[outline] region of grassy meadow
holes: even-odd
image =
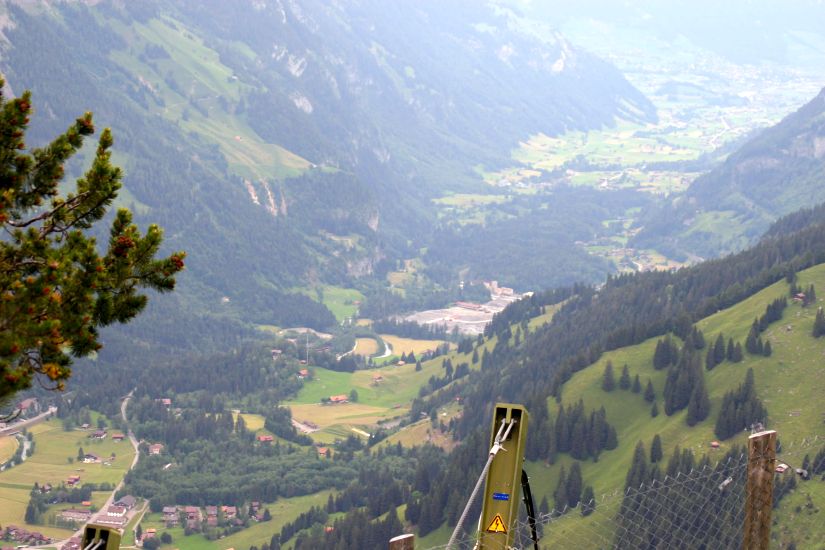
[[[708,444],[717,438],[713,432],[723,395],[743,382],[748,368],[754,368],[757,391],[769,412],[769,428],[777,430],[784,444],[789,445],[819,433],[825,408],[821,397],[825,394],[825,379],[822,375],[822,358],[825,354],[825,340],[812,338],[811,332],[816,306],[803,307],[790,301],[781,320],[771,325],[763,334],[773,345],[772,357],[745,355],[745,360],[738,364],[724,362],[711,371],[704,372],[711,403],[711,414],[706,420],[691,428],[685,424],[686,410],[681,411],[669,417],[664,414],[661,398],[667,370],[653,370],[652,358],[657,338],[632,346],[605,353],[599,361],[574,375],[563,387],[562,400],[565,405],[583,400],[587,409],[605,407],[608,420],[618,431],[619,448],[601,453],[598,462],[586,461],[581,463],[585,485],[592,485],[597,496],[622,489],[637,441],[643,441],[648,452],[653,438],[657,433],[661,436],[666,460],[676,445],[693,450],[695,454],[723,455],[731,446],[744,444],[748,434],[744,433],[722,443],[721,450],[711,450]],[[709,344],[721,333],[743,343],[753,319],[763,314],[767,304],[775,298],[788,295],[788,284],[782,280],[729,309],[719,312],[697,323]],[[601,389],[603,371],[608,360],[612,362],[617,380],[623,365],[627,364],[632,379],[638,373],[643,389],[649,379],[653,382],[660,411],[656,419],[649,416],[650,406],[640,394],[618,388],[608,393]],[[547,496],[551,504],[561,465],[569,469],[572,459],[567,455],[560,455],[557,464],[529,463],[527,467],[536,499]],[[799,273],[799,284],[806,286],[812,283],[818,288],[825,288],[825,264]],[[555,401],[550,401],[552,415],[558,410]]]
[[[0,525],[22,525],[29,494],[34,483],[58,485],[63,482],[71,475],[81,475],[81,483],[106,483],[117,484],[128,470],[134,455],[134,450],[128,441],[114,442],[110,437],[102,441],[91,441],[87,436],[92,432],[81,430],[63,431],[61,424],[58,420],[53,419],[31,427],[29,431],[34,435],[35,453],[23,463],[0,473]],[[111,465],[78,463],[76,459],[79,447],[104,459],[114,453],[116,457]],[[37,530],[50,536],[62,537],[68,534],[68,530],[38,525]],[[101,506],[109,493],[103,492],[94,492],[93,505]],[[56,506],[55,512],[67,506]]]

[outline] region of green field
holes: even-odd
[[[222,550],[233,548],[240,550],[245,550],[254,545],[259,547],[269,542],[273,534],[278,533],[285,524],[294,520],[301,513],[313,506],[325,506],[331,491],[323,491],[309,495],[282,499],[272,503],[263,503],[263,507],[269,509],[273,519],[268,522],[252,523],[250,527],[228,536],[212,542],[199,533],[184,537],[184,531],[182,527],[167,529],[162,520],[162,514],[156,513],[147,513],[141,524],[144,531],[149,528],[156,528],[159,537],[163,532],[168,532],[173,538],[172,544],[160,546],[164,550]]]
[[[709,453],[720,456],[734,444],[744,444],[747,433],[723,442],[720,451],[710,450],[709,442],[716,439],[713,430],[723,395],[741,384],[748,368],[754,368],[757,390],[769,412],[769,428],[777,430],[783,443],[799,442],[818,433],[825,410],[822,399],[825,394],[825,377],[818,375],[825,352],[825,339],[813,339],[811,331],[816,308],[789,303],[781,320],[771,325],[763,334],[773,345],[772,357],[757,357],[746,354],[744,362],[737,364],[725,362],[704,374],[711,401],[711,414],[706,420],[691,428],[685,424],[686,410],[669,417],[664,414],[661,399],[667,370],[655,371],[651,364],[657,337],[637,345],[605,353],[599,361],[574,375],[563,387],[562,398],[566,405],[583,399],[586,409],[605,406],[608,421],[617,429],[619,446],[616,450],[603,452],[597,462],[587,461],[581,462],[584,484],[593,486],[597,496],[622,489],[636,442],[642,441],[648,451],[654,435],[661,435],[666,459],[676,445],[691,449],[698,455]],[[763,314],[767,304],[774,299],[788,294],[788,285],[782,280],[729,309],[721,311],[697,323],[707,342],[713,342],[720,331],[727,337],[743,342],[754,318]],[[650,406],[641,395],[617,388],[609,394],[601,389],[603,371],[607,360],[612,361],[617,377],[623,365],[628,364],[631,377],[639,373],[643,388],[650,378],[655,388],[661,413],[654,419],[649,414]],[[546,495],[552,504],[552,495],[561,465],[569,469],[572,458],[561,454],[556,464],[529,463],[527,467],[536,500]],[[816,288],[825,288],[825,264],[799,273],[799,285],[815,284]],[[555,402],[550,400],[552,415],[557,409]],[[821,494],[815,498],[825,499],[825,487]],[[811,492],[818,488],[808,483]],[[783,510],[792,508],[783,504]]]
[[[81,482],[117,484],[124,476],[134,456],[134,450],[128,441],[115,442],[108,438],[100,442],[92,442],[87,436],[92,432],[79,430],[63,431],[60,421],[53,419],[32,427],[29,431],[34,435],[35,453],[24,463],[0,473],[0,525],[16,524],[22,525],[29,493],[34,483],[58,485],[63,482],[71,475],[81,475]],[[107,459],[113,452],[117,457],[111,465],[78,463],[74,460],[78,452],[78,447],[83,447],[84,451],[93,453]],[[44,526],[38,527],[39,531],[51,536],[65,536],[68,530]],[[103,503],[105,492],[92,499],[99,505]]]
[[[398,366],[394,364],[373,369],[361,370],[352,373],[331,371],[327,369],[311,367],[312,379],[305,382],[302,388],[294,398],[284,404],[291,408],[293,417],[299,421],[311,421],[322,429],[311,434],[315,442],[330,443],[354,433],[353,429],[369,433],[382,421],[407,414],[411,402],[418,394],[420,387],[426,385],[431,376],[441,377],[445,374],[441,366],[445,359],[450,358],[454,365],[461,362],[471,363],[471,354],[462,354],[452,351],[447,355],[422,363],[422,371],[415,371],[415,363]],[[439,341],[403,339],[382,334],[382,338],[392,339],[403,348],[410,347],[407,351],[429,349]],[[354,389],[359,394],[357,403],[333,404],[321,404],[321,399],[340,394],[348,394]],[[479,369],[479,364],[471,365],[471,369]],[[495,341],[484,344],[494,347]],[[380,375],[380,382],[374,379]]]

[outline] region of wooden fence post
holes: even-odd
[[[400,535],[393,538],[389,541],[389,550],[414,550],[415,540],[415,534],[403,534],[405,535]]]
[[[770,534],[773,491],[773,483],[776,465],[776,431],[772,430],[757,433],[750,436],[748,442],[748,464],[746,488],[746,503],[743,538],[743,550],[768,550],[770,543]]]

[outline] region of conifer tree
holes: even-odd
[[[687,419],[686,419],[688,426],[693,426],[706,418],[710,412],[710,403],[709,399],[702,375],[700,374],[694,386],[688,406]]]
[[[565,467],[561,466],[560,473],[556,488],[553,494],[554,504],[555,511],[559,511],[563,510],[567,503],[567,494],[566,489],[567,479]]]
[[[659,415],[659,411],[657,403],[654,401],[652,406],[651,409],[651,417],[655,418]]]
[[[716,360],[715,352],[715,348],[712,346],[708,348],[706,356],[705,364],[707,370],[712,370],[718,363]]]
[[[744,355],[741,343],[737,342],[734,347],[733,362],[738,363],[744,359]]]
[[[659,462],[663,457],[663,452],[661,440],[660,435],[656,434],[653,440],[651,445],[650,458],[651,463],[655,464]]]
[[[764,345],[763,348],[763,355],[766,357],[770,357],[772,354],[772,348],[771,344],[769,340],[766,340]]]
[[[734,356],[735,350],[734,342],[732,338],[733,337],[729,338],[727,347],[726,352],[726,359],[729,361],[734,362],[735,354]]]
[[[656,395],[652,382],[649,378],[644,394],[644,399],[648,402],[654,402]]]
[[[634,451],[634,454],[631,465],[626,478],[625,489],[631,488],[638,489],[647,479],[647,459],[643,443],[639,441]]]
[[[817,312],[814,323],[812,333],[815,338],[818,338],[825,335],[825,313],[823,313],[823,308],[820,307]]]
[[[602,384],[602,389],[607,392],[610,392],[614,390],[616,385],[612,362],[608,361],[605,367],[603,375]]]
[[[720,333],[717,338],[715,343],[713,347],[715,363],[718,365],[724,361],[726,357],[726,350],[724,337],[722,333]]]
[[[596,505],[594,492],[592,486],[587,485],[582,493],[581,502],[582,504],[581,509],[581,515],[585,517],[591,514],[595,511]]]
[[[578,461],[574,461],[571,467],[570,472],[566,480],[565,489],[568,507],[573,508],[577,506],[581,498],[583,483],[580,465]]]
[[[632,392],[637,394],[641,392],[641,387],[639,374],[636,374],[634,378],[632,388]]]
[[[102,131],[91,168],[75,183],[73,191],[63,195],[64,166],[81,148],[84,138],[95,133],[91,113],[86,113],[46,147],[27,150],[24,138],[33,109],[31,93],[26,91],[19,98],[8,100],[0,95],[0,219],[5,237],[0,241],[1,286],[0,317],[4,320],[0,335],[0,400],[31,386],[34,378],[50,389],[62,389],[71,372],[72,358],[84,357],[101,348],[97,329],[111,324],[128,322],[145,307],[148,298],[139,292],[146,288],[164,292],[174,289],[175,276],[183,267],[184,253],[178,252],[164,259],[155,259],[162,240],[162,229],[152,224],[142,236],[127,209],[118,210],[112,223],[106,252],[100,255],[95,239],[86,232],[102,218],[116,197],[121,186],[122,171],[110,163],[113,138],[108,128]]]
[[[622,373],[619,380],[619,386],[622,390],[626,390],[630,389],[631,385],[631,379],[629,374],[628,365],[624,364],[622,369]]]

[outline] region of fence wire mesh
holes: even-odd
[[[825,439],[816,437],[798,442],[778,445],[775,463],[767,471],[763,457],[757,452],[749,458],[747,452],[731,453],[714,464],[711,460],[700,460],[697,468],[671,476],[664,473],[639,487],[600,496],[590,502],[540,515],[537,519],[540,535],[539,547],[543,550],[553,548],[623,550],[696,549],[711,550],[742,549],[747,509],[770,510],[775,498],[780,498],[798,485],[809,481],[819,483],[825,482]],[[525,517],[508,527],[513,536],[512,550],[533,550],[530,525]],[[471,550],[476,548],[477,536],[476,532],[467,532],[455,544],[429,547],[433,550]],[[773,492],[749,489],[748,476],[756,476],[758,467],[773,478]],[[772,517],[761,517],[753,527],[753,536],[758,536],[762,528],[777,530],[775,510]],[[783,549],[788,546],[774,531],[770,547]],[[471,530],[478,526],[476,522],[466,527]]]

